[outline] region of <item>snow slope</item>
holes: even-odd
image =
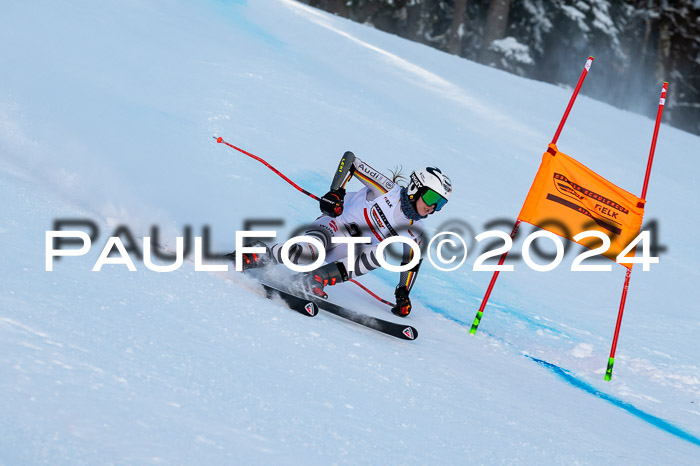
[[[570,273],[575,248],[556,271],[538,274],[516,260],[514,272],[501,275],[476,337],[467,333],[491,274],[470,271],[478,250],[472,238],[468,262],[457,272],[441,273],[425,263],[415,290],[415,309],[408,321],[421,331],[416,342],[399,342],[324,314],[310,320],[264,298],[254,282],[242,275],[196,272],[190,261],[173,273],[153,273],[137,260],[135,273],[118,264],[91,271],[110,233],[122,224],[141,237],[155,224],[170,247],[188,224],[198,237],[208,225],[214,252],[229,252],[246,219],[277,218],[285,222],[280,238],[317,215],[317,206],[256,162],[213,141],[214,134],[263,157],[309,191],[323,193],[341,154],[349,149],[380,170],[436,164],[451,175],[455,190],[448,206],[427,224],[434,232],[461,227],[467,237],[488,230],[491,220],[515,218],[572,91],[517,78],[288,1],[108,1],[100,2],[11,2],[0,17],[0,112],[0,245],[0,464],[191,463],[277,464],[282,463],[551,463],[700,464],[700,342],[698,254],[693,235],[700,223],[694,203],[700,138],[662,125],[649,191],[646,218],[658,220],[660,242],[668,248],[651,272],[633,272],[612,382],[603,381],[624,275],[622,266],[608,273]],[[557,146],[630,192],[640,192],[654,122],[580,96]],[[57,260],[53,272],[45,271],[45,233],[57,218],[96,221],[101,233],[87,256]],[[385,307],[349,283],[331,290],[331,299],[352,300],[355,307],[392,319]],[[391,297],[396,277],[384,270],[361,280],[384,297]],[[595,61],[587,79],[596,79],[595,68],[614,65]],[[659,89],[651,89],[639,99],[658,99]]]

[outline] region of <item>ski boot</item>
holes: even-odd
[[[305,291],[326,300],[328,296],[324,291],[325,286],[330,286],[347,281],[349,278],[345,265],[341,262],[331,262],[311,272],[303,273],[298,275],[300,281]]]
[[[242,271],[244,272],[250,269],[264,267],[270,264],[273,260],[271,256],[270,251],[266,244],[258,240],[245,244],[246,247],[264,247],[266,251],[262,254],[258,253],[246,253],[242,254]],[[236,262],[236,251],[234,251],[225,256],[235,264]]]

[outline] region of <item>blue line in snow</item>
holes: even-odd
[[[632,405],[600,391],[591,385],[576,377],[567,370],[549,362],[527,355],[525,356],[548,369],[571,385],[608,402],[653,425],[658,428],[689,442],[694,444],[700,446],[700,438],[696,437],[689,433],[658,417],[654,416],[639,409]]]
[[[656,427],[682,439],[694,444],[700,447],[700,438],[699,438],[660,418],[645,412],[628,403],[600,391],[591,385],[574,375],[569,371],[549,362],[525,354],[526,357],[546,368],[571,385],[588,393],[606,401],[626,411],[642,420],[651,424]],[[452,316],[445,310],[435,306],[427,306],[435,312],[444,316],[460,324],[471,327],[471,322],[468,323]],[[498,339],[498,337],[491,335],[491,337]]]

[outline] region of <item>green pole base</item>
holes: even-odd
[[[609,381],[611,380],[614,361],[614,357],[610,357],[609,359],[607,368],[604,380]]]
[[[475,334],[483,314],[483,311],[478,311],[473,322],[472,326],[470,330],[470,334]]]

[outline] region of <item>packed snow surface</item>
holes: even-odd
[[[471,269],[483,248],[473,237],[493,228],[509,232],[573,90],[525,80],[287,1],[6,1],[0,19],[0,245],[0,464],[174,464],[450,464],[483,463],[700,464],[700,342],[697,183],[699,138],[662,124],[648,194],[645,222],[655,221],[660,264],[633,271],[612,380],[603,381],[625,274],[621,265],[608,272],[573,273],[568,268],[579,250],[573,247],[554,272],[536,273],[517,258],[520,238],[511,257],[516,271],[500,275],[476,336],[468,331],[492,274]],[[141,238],[154,235],[170,251],[189,226],[194,237],[209,231],[210,250],[221,254],[235,249],[235,233],[252,220],[273,220],[280,241],[317,216],[319,207],[260,163],[215,141],[215,135],[262,157],[307,190],[323,195],[341,156],[348,149],[379,170],[437,165],[452,178],[454,193],[447,207],[427,220],[429,231],[460,231],[470,247],[466,263],[454,272],[441,272],[425,261],[412,294],[415,309],[405,321],[420,330],[414,343],[393,339],[322,312],[311,320],[266,297],[253,279],[237,272],[198,272],[190,259],[174,272],[157,273],[132,254],[136,271],[115,263],[92,271],[109,236],[119,229],[141,250]],[[560,149],[632,193],[640,194],[654,121],[580,96],[557,144]],[[99,233],[87,255],[55,259],[52,272],[46,271],[46,234],[58,220],[94,221]],[[397,320],[385,306],[351,283],[329,289],[330,299],[385,319]],[[379,295],[392,300],[396,274],[381,270],[360,280]],[[596,68],[616,65],[595,61],[586,80],[596,80]],[[636,98],[658,100],[660,86]]]

